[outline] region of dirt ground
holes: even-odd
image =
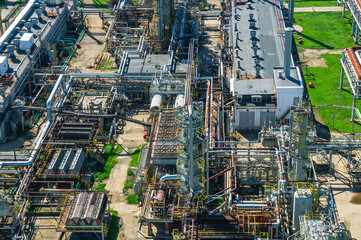
[[[300,59],[301,61],[306,63],[308,67],[328,67],[328,66],[325,61],[325,60],[322,56],[322,54],[341,54],[343,50],[342,49],[338,50],[318,49],[300,49],[299,53]]]
[[[349,174],[347,172],[345,159],[337,155],[333,155],[333,164],[334,174],[318,175],[321,180],[325,180],[326,179],[330,181],[332,186],[333,191],[337,206],[338,211],[341,221],[345,221],[349,223],[350,228],[353,239],[361,240],[361,227],[360,229],[361,219],[359,215],[361,208],[361,204],[354,204],[350,202],[353,196],[355,196],[360,193],[352,192],[350,178]]]
[[[76,68],[83,73],[111,72],[115,72],[115,70],[97,70],[93,68],[94,62],[98,55],[102,54],[111,55],[104,51],[105,47],[105,39],[106,33],[102,26],[102,22],[98,15],[88,15],[89,29],[94,36],[96,38],[104,44],[99,44],[94,40],[87,35],[86,34],[81,42],[81,48],[77,52],[77,57],[73,58],[70,64],[70,68],[74,69]],[[92,3],[93,2],[88,0],[84,2]]]
[[[334,12],[343,11],[343,7],[296,7],[294,10],[294,12]]]
[[[127,171],[131,158],[123,151],[119,157],[117,158],[118,162],[111,171],[110,178],[102,182],[106,184],[106,189],[110,191],[112,202],[110,208],[117,211],[123,223],[123,227],[119,229],[118,239],[140,239],[141,237],[137,232],[139,225],[138,223],[139,209],[137,205],[127,205],[126,196],[123,192],[123,188],[127,177]],[[144,138],[143,140],[144,127],[138,124],[127,122],[124,128],[124,133],[119,136],[117,141],[130,153],[133,149],[145,143]],[[137,111],[132,117],[139,120],[147,119],[147,112],[143,112]]]

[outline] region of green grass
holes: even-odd
[[[295,3],[295,7],[324,7],[337,6],[337,2],[336,0],[332,1],[326,0],[295,0],[294,3]]]
[[[93,0],[93,3],[97,5],[107,5],[108,4],[107,0]]]
[[[119,230],[119,221],[118,212],[114,210],[107,210],[107,212],[111,213],[112,217],[111,220],[108,234],[107,239],[108,240],[116,240],[118,236]]]
[[[307,76],[304,68],[306,83],[307,85],[310,81],[314,83],[315,88],[310,88],[307,86],[311,101],[313,106],[318,105],[331,105],[352,106],[352,98],[351,89],[339,90],[341,66],[339,63],[340,54],[324,54],[323,56],[328,66],[329,67],[316,67],[308,68]],[[340,132],[352,132],[352,123],[350,122],[351,114],[351,110],[346,110],[336,109],[335,120],[335,126],[334,130]],[[332,129],[333,119],[333,108],[314,109],[320,116],[325,125]],[[355,123],[354,128],[355,132],[361,132],[361,126]],[[359,100],[355,106],[360,109],[361,105]],[[345,75],[344,84],[345,88],[347,85],[347,79]]]
[[[129,189],[133,188],[134,182],[134,180],[132,179],[127,179],[125,185],[124,184],[124,189]]]
[[[295,25],[299,25],[303,27],[303,31],[301,35],[295,33],[295,41],[298,37],[302,37],[303,43],[302,48],[322,49],[341,49],[356,45],[353,42],[353,38],[350,37],[351,33],[351,27],[352,21],[348,13],[346,18],[342,18],[342,12],[308,12],[306,13],[295,13],[294,17],[295,19]],[[297,43],[298,47],[300,45]],[[317,22],[314,20],[317,19]]]
[[[117,68],[118,67],[113,67],[113,65],[114,61],[110,60],[109,61],[103,62],[100,64],[99,69],[102,70],[116,70]]]
[[[128,203],[128,204],[132,204],[136,205],[140,203],[139,202],[136,194],[134,193],[130,195],[126,198],[126,199]]]
[[[93,4],[95,4],[95,8],[100,9],[104,9],[102,10],[108,9],[109,5],[108,7],[108,3],[107,0],[93,0]]]
[[[105,146],[105,152],[104,157],[106,160],[106,161],[105,165],[98,165],[93,175],[94,177],[94,181],[101,181],[105,179],[109,178],[110,173],[112,168],[114,167],[117,162],[117,157],[122,150],[121,146],[118,143],[116,146],[112,151],[111,144],[110,146],[109,144]]]
[[[132,160],[131,161],[129,165],[129,167],[138,167],[140,155],[142,147],[142,146],[134,150],[132,154],[131,155]],[[127,174],[128,176],[132,175],[132,173],[128,168]]]
[[[92,187],[91,190],[94,191],[105,191],[105,188],[106,184],[104,183],[99,183],[96,187]]]

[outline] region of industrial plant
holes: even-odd
[[[124,134],[133,133],[135,127],[125,128],[131,124],[141,129],[139,136],[144,142],[139,149],[138,163],[124,171],[123,177],[131,181],[131,190],[138,202],[137,211],[131,213],[135,222],[134,239],[275,239],[308,239],[340,240],[354,239],[349,222],[341,218],[335,198],[332,174],[336,160],[343,162],[354,191],[361,191],[361,139],[358,133],[337,134],[325,140],[316,130],[312,103],[309,98],[302,68],[295,61],[297,53],[294,38],[294,0],[220,0],[213,4],[203,0],[111,0],[96,8],[86,0],[30,0],[21,2],[1,20],[0,57],[0,239],[50,239],[41,233],[46,226],[52,239],[131,239],[121,235],[111,238],[111,234],[129,226],[129,222],[118,220],[114,226],[114,204],[123,201],[122,210],[126,211],[123,182],[113,190],[99,188],[98,172],[108,168],[109,155],[122,147],[121,155],[129,156],[132,150],[119,140]],[[351,121],[361,117],[355,103],[361,96],[361,46],[344,49],[340,63],[340,88],[345,87],[344,78],[351,87],[353,103]],[[361,4],[358,0],[339,1],[353,18],[353,35],[356,42],[359,37]],[[102,47],[95,60],[85,57],[84,64],[76,64],[80,57],[97,50],[85,47],[91,43]],[[102,33],[94,33],[94,22],[99,23]],[[136,117],[134,113],[140,111],[144,114]]]

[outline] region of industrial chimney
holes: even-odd
[[[289,78],[290,76],[291,61],[292,53],[291,54],[292,44],[293,28],[286,28],[285,31],[285,45],[284,64],[284,68],[285,78]]]

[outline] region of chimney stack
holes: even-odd
[[[292,55],[291,51],[292,47],[293,28],[286,28],[285,31],[285,45],[284,64],[284,68],[285,78],[289,78],[290,76],[291,61]]]

